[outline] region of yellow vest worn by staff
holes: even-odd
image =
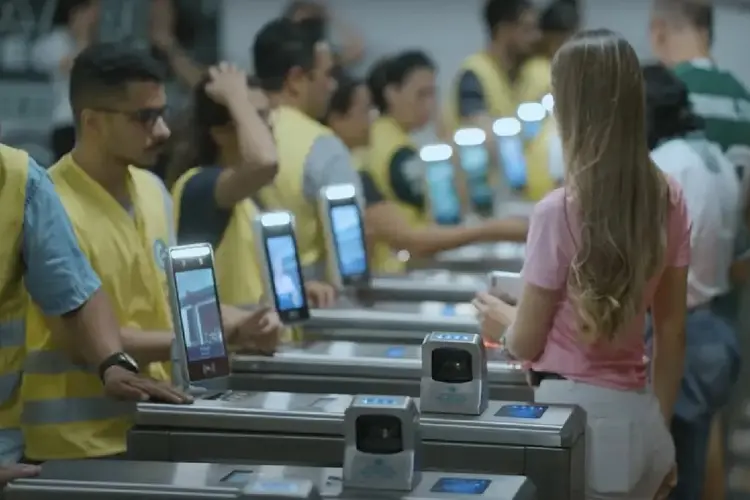
[[[488,113],[492,118],[515,117],[520,104],[524,102],[539,102],[549,92],[551,87],[549,62],[540,58],[535,58],[526,63],[521,69],[516,82],[511,83],[505,73],[485,51],[474,54],[466,59],[458,73],[459,77],[466,71],[472,71],[481,83]],[[532,200],[538,200],[555,187],[555,182],[548,171],[547,155],[548,127],[543,126],[543,130],[526,145],[526,155],[527,173],[525,195]],[[447,104],[445,120],[451,130],[457,130],[462,125],[459,110],[457,80]]]
[[[112,301],[120,325],[147,331],[171,331],[172,327],[163,261],[168,246],[173,244],[173,229],[170,197],[161,181],[150,172],[130,167],[129,190],[132,202],[132,214],[122,206],[67,155],[50,169],[50,175],[73,225],[79,244],[101,280],[104,289]],[[108,456],[124,452],[126,448],[126,433],[132,424],[135,407],[133,403],[118,402],[105,396],[98,374],[89,369],[73,363],[54,343],[40,310],[31,305],[27,318],[27,350],[21,394],[23,402],[22,426],[26,443],[26,456],[32,460],[73,459]],[[156,379],[169,380],[169,363],[152,363],[143,369]]]
[[[258,211],[254,204],[251,200],[244,200],[234,206],[231,217],[219,245],[215,250],[215,269],[218,292],[222,303],[237,306],[244,306],[258,303],[263,294],[262,276],[258,266],[252,226]],[[185,185],[191,178],[201,171],[201,166],[189,170],[178,179],[172,189],[172,193],[174,202],[175,224],[179,227],[181,201]]]
[[[307,156],[316,140],[324,136],[333,135],[332,131],[297,109],[287,106],[281,106],[272,113],[273,133],[277,149],[279,167],[277,176],[273,183],[261,190],[258,197],[265,210],[287,210],[295,215],[295,229],[302,266],[309,266],[325,261],[325,248],[322,227],[318,213],[317,201],[312,203],[305,197],[303,189],[304,165]]]
[[[22,282],[23,274],[21,255],[21,247],[29,157],[26,152],[0,144],[0,229],[2,240],[0,247],[0,375],[3,381],[2,395],[0,401],[0,429],[18,429],[20,425],[20,413],[21,407],[18,395],[24,356],[25,338],[25,317],[28,298]]]
[[[372,125],[370,133],[370,152],[366,168],[377,187],[386,199],[398,205],[404,214],[408,223],[412,227],[426,226],[429,220],[424,211],[400,200],[393,191],[390,173],[390,165],[394,155],[401,149],[407,147],[417,149],[408,133],[389,116],[380,116]],[[396,258],[392,249],[384,243],[375,242],[372,259],[374,271],[382,273],[402,273],[405,269],[405,264]]]

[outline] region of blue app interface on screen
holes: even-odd
[[[340,271],[342,277],[360,276],[367,272],[366,246],[362,235],[360,214],[356,205],[350,204],[331,207],[331,214],[332,228],[335,241]]]
[[[509,184],[514,189],[522,189],[526,186],[527,176],[527,170],[524,149],[522,139],[518,136],[508,136],[506,137],[498,137],[498,144],[499,156],[502,163],[502,166]]]
[[[472,201],[476,206],[486,206],[492,204],[492,189],[489,183],[488,172],[489,174],[489,155],[484,143],[474,145],[466,145],[460,147],[460,156],[462,167],[466,173]]]
[[[175,280],[181,319],[183,339],[187,350],[187,360],[192,362],[215,358],[225,357],[225,350],[219,309],[215,292],[213,273],[210,269],[195,269],[177,272],[175,276]]]
[[[276,300],[277,310],[284,311],[299,309],[304,306],[305,300],[295,243],[291,235],[269,237],[266,241],[272,276],[272,282]]]
[[[431,488],[431,492],[461,495],[481,495],[487,490],[491,483],[491,480],[485,479],[443,477],[438,480],[435,485]]]
[[[539,419],[547,410],[548,406],[544,405],[520,404],[515,405],[502,405],[495,415],[498,416],[514,418],[533,419]]]
[[[427,184],[432,212],[433,217],[436,223],[448,225],[459,223],[461,218],[461,208],[457,193],[455,191],[453,175],[453,165],[447,160],[427,163]]]

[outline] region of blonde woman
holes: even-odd
[[[539,202],[532,217],[523,272],[524,288],[517,308],[486,294],[480,294],[474,302],[481,315],[483,335],[496,337],[506,327],[506,347],[515,357],[528,363],[537,403],[577,404],[587,411],[587,499],[648,500],[665,497],[675,482],[675,449],[668,428],[679,389],[683,366],[687,271],[690,254],[690,223],[680,187],[652,165],[646,138],[643,76],[634,49],[621,37],[607,30],[580,32],[560,49],[553,62],[552,75],[555,109],[566,161],[566,183]],[[652,386],[648,385],[644,335],[646,310],[653,311],[654,343]]]

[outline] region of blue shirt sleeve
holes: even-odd
[[[24,277],[25,285],[32,299],[47,316],[60,316],[74,311],[84,305],[102,284],[79,245],[71,223],[48,175],[34,160],[30,157],[26,190],[22,239],[22,259],[24,266]]]
[[[231,219],[232,211],[224,209],[218,206],[215,195],[216,184],[221,172],[220,168],[213,167],[211,168],[204,168],[186,182],[179,203],[180,215],[177,227],[177,238],[178,244],[210,243],[215,250],[219,245]]]
[[[458,103],[459,113],[461,117],[466,118],[474,116],[483,113],[487,111],[483,89],[481,83],[475,73],[471,71],[466,71],[460,76],[458,87]]]

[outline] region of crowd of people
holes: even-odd
[[[482,291],[474,301],[484,337],[502,341],[511,355],[525,363],[538,402],[580,405],[587,413],[587,499],[724,499],[724,417],[736,410],[732,397],[747,336],[739,322],[739,296],[750,275],[747,186],[750,170],[750,92],[711,58],[713,7],[698,0],[653,0],[649,35],[659,63],[643,66],[625,38],[605,29],[580,31],[576,3],[559,0],[540,13],[530,0],[486,0],[483,10],[487,44],[465,59],[444,104],[438,105],[434,60],[423,50],[409,49],[378,61],[361,81],[346,70],[366,49],[352,32],[329,45],[330,12],[313,1],[296,2],[260,30],[251,48],[253,75],[226,61],[205,69],[188,58],[171,36],[169,0],[153,0],[152,43],[192,93],[189,107],[168,117],[164,65],[150,54],[122,43],[97,43],[92,34],[98,14],[96,0],[79,0],[68,13],[67,25],[38,51],[60,90],[52,138],[59,161],[45,172],[26,152],[0,144],[0,230],[6,235],[0,248],[0,388],[0,456],[4,481],[37,473],[43,461],[124,455],[136,400],[188,404],[191,398],[169,384],[168,364],[173,335],[163,258],[170,245],[208,241],[213,247],[225,340],[231,350],[269,353],[291,336],[272,309],[261,305],[248,312],[245,306],[262,302],[263,288],[253,245],[252,220],[263,210],[287,210],[294,215],[307,295],[315,307],[333,305],[336,290],[325,281],[325,248],[317,202],[321,189],[332,184],[354,184],[362,199],[371,268],[378,273],[405,273],[403,254],[423,256],[477,242],[526,241],[523,291],[516,304]],[[431,220],[430,199],[425,188],[426,167],[412,133],[432,123],[441,142],[452,146],[456,130],[477,127],[491,137],[496,120],[515,116],[521,103],[541,102],[550,93],[555,108],[523,146],[526,168],[523,185],[511,188],[509,197],[536,203],[530,217],[507,215],[468,225],[440,225]],[[460,161],[455,163],[454,182],[465,212],[472,210]],[[550,148],[562,145],[563,179],[551,173]],[[494,165],[504,161],[488,140],[487,154]],[[500,176],[487,180],[495,190],[508,181]]]

